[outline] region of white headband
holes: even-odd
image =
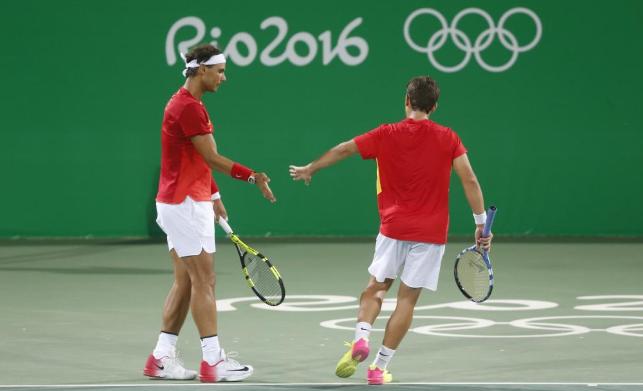
[[[188,69],[193,68],[197,68],[201,65],[213,65],[226,63],[226,60],[224,54],[218,54],[211,57],[206,61],[200,63],[195,59],[191,60],[190,62],[186,62],[185,67],[186,67],[183,71],[184,78]],[[180,54],[185,62],[186,59],[184,54]]]

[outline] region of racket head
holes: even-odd
[[[285,287],[280,274],[277,269],[268,259],[260,253],[244,252],[241,260],[243,273],[249,286],[258,298],[268,305],[272,306],[276,306],[282,303],[285,298]]]
[[[494,280],[493,271],[490,260],[487,253],[479,251],[474,245],[465,249],[457,256],[454,268],[455,283],[464,296],[474,302],[481,303],[488,299],[492,293]]]
[[[231,234],[230,238],[234,243],[240,258],[243,274],[247,284],[260,300],[270,306],[276,306],[282,303],[285,298],[285,288],[282,277],[276,267],[270,262],[268,258],[246,244],[235,234]]]

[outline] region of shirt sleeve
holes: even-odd
[[[368,132],[358,136],[353,139],[356,144],[362,159],[372,159],[377,158],[379,151],[379,147],[382,136],[384,130],[387,125],[382,125]]]
[[[213,129],[211,122],[210,122],[203,106],[197,103],[193,103],[188,105],[184,108],[179,121],[185,136],[188,137],[212,133]]]
[[[452,155],[452,160],[468,152],[466,148],[463,144],[459,136],[453,131],[451,131],[452,133],[453,144]]]

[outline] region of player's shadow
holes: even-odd
[[[152,275],[173,274],[173,270],[169,268],[165,269],[157,268],[117,267],[105,266],[88,266],[66,267],[35,267],[13,266],[0,265],[0,272],[38,272],[75,275]],[[226,275],[230,273],[217,272],[217,275]]]
[[[52,267],[32,267],[10,266],[0,266],[0,271],[15,272],[40,272],[60,274],[64,274],[81,275],[85,274],[108,275],[150,275],[171,274],[173,273],[171,269],[157,269],[143,268],[121,267],[90,266],[80,267],[62,267],[58,268]]]
[[[82,246],[66,247],[61,249],[55,250],[48,248],[45,250],[23,254],[0,256],[0,267],[5,265],[14,264],[21,264],[40,261],[47,261],[73,258],[104,253],[118,249],[118,246],[94,245],[80,245]]]

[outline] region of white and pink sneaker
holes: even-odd
[[[184,368],[180,360],[175,357],[169,357],[167,356],[157,359],[151,354],[150,354],[145,365],[144,372],[143,370],[144,375],[154,379],[175,380],[191,380],[197,377],[197,372],[195,371]]]
[[[199,377],[201,382],[210,383],[228,381],[230,382],[241,381],[252,375],[253,371],[253,367],[249,365],[243,365],[238,362],[237,361],[227,357],[223,349],[221,349],[221,360],[212,365],[205,361],[201,362]]]

